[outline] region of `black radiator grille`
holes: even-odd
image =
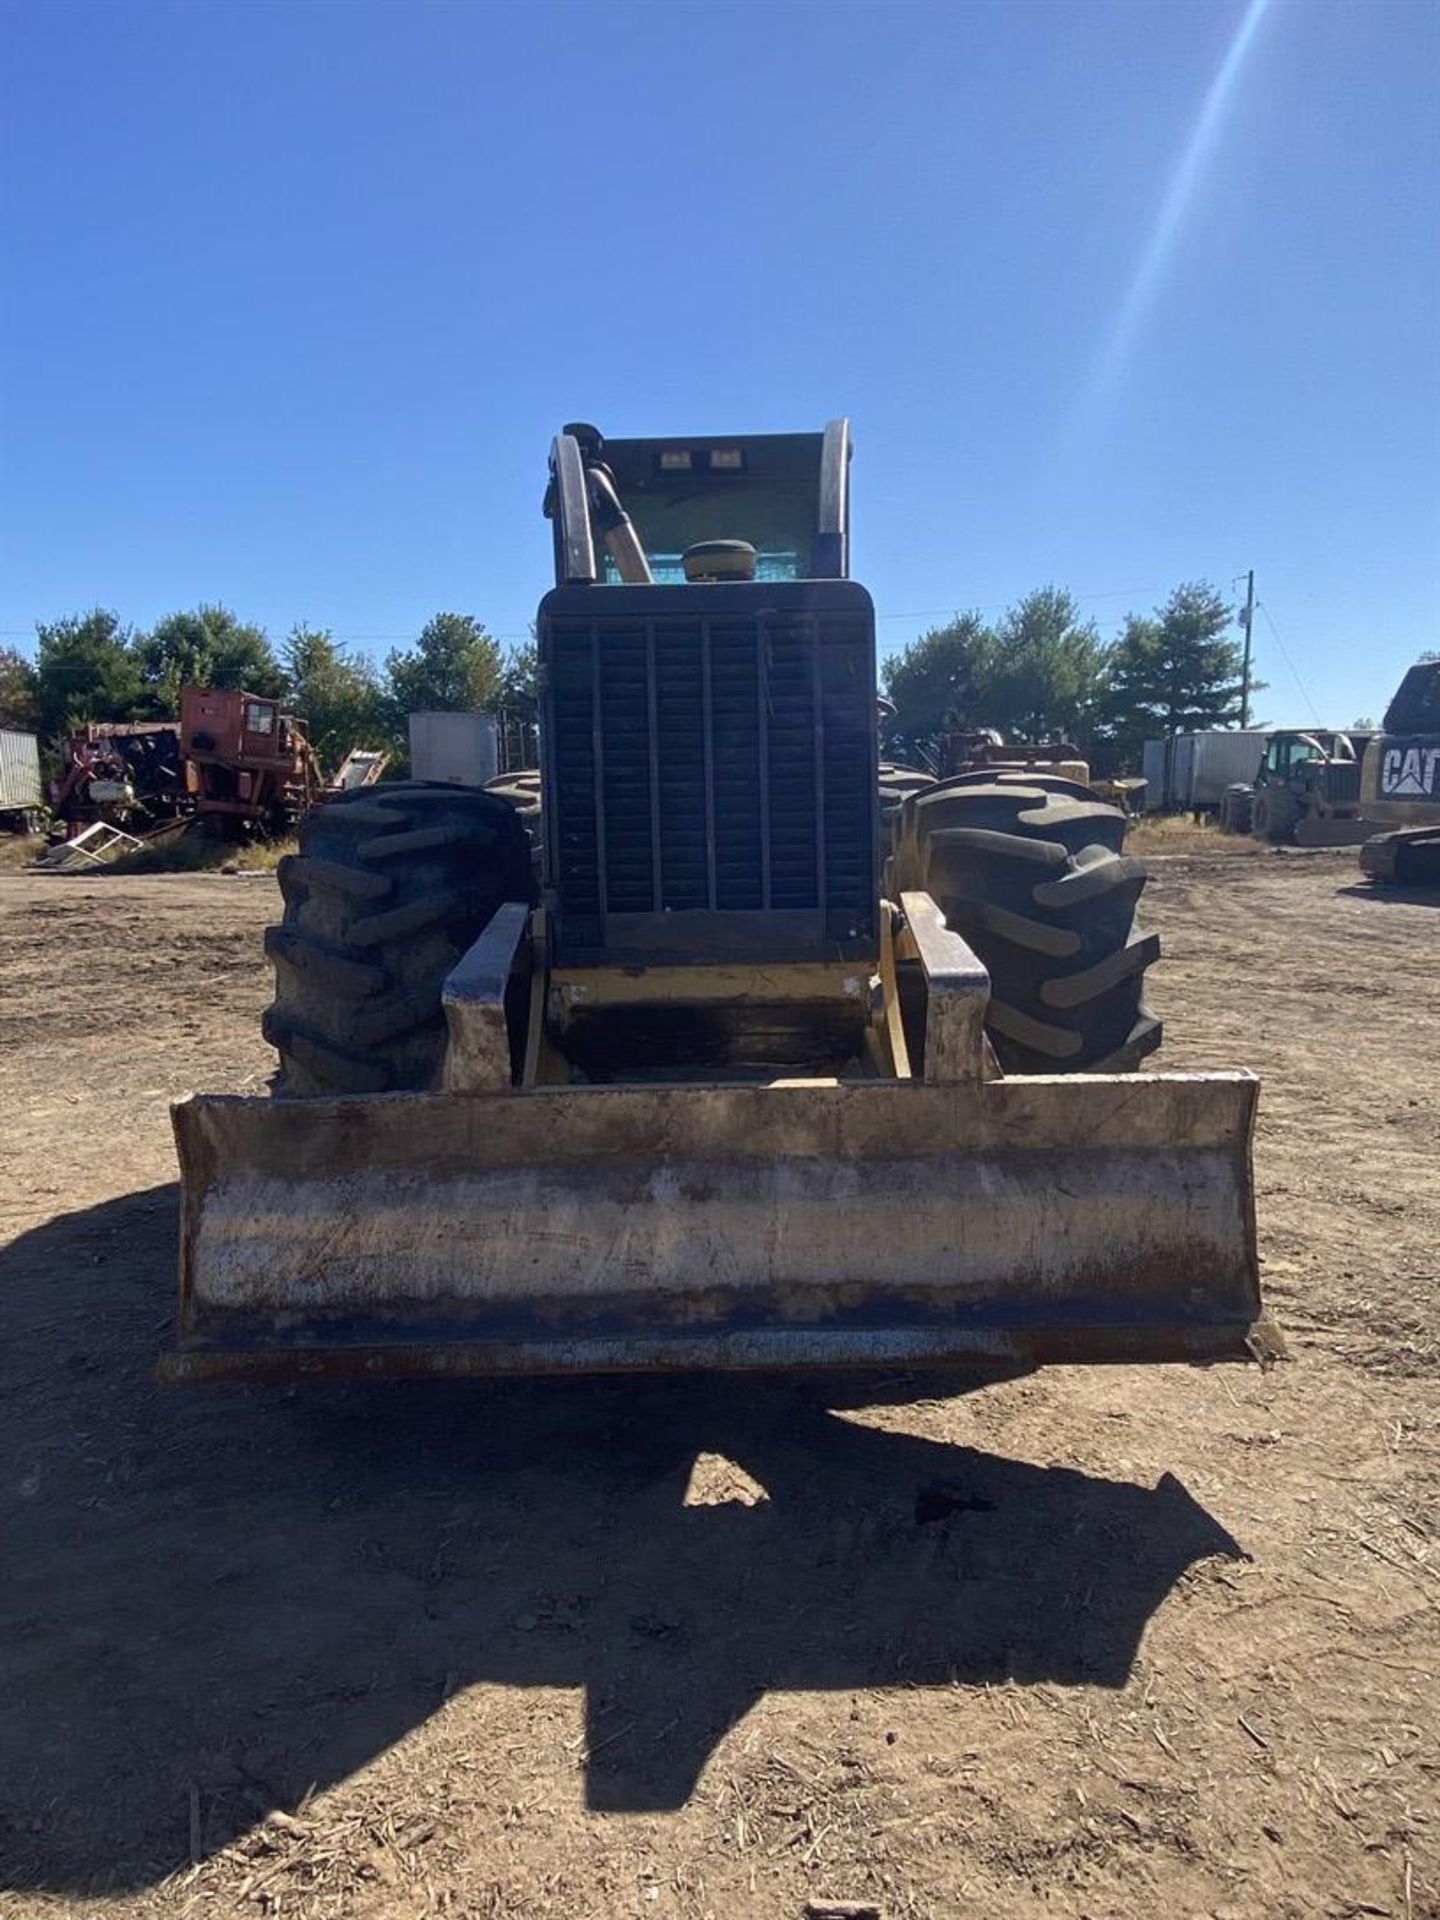
[[[1352,763],[1333,763],[1325,769],[1324,781],[1326,796],[1332,804],[1346,804],[1358,802],[1360,793],[1360,778],[1361,766],[1359,761]]]
[[[812,910],[847,937],[869,935],[875,915],[873,642],[866,611],[845,609],[596,619],[552,617],[543,633],[550,718],[551,840],[563,914],[589,916],[685,910]]]

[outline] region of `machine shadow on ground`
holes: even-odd
[[[0,1253],[7,1339],[0,1363],[6,1618],[0,1653],[0,1885],[71,1891],[152,1883],[189,1862],[193,1807],[203,1853],[358,1769],[470,1684],[584,1688],[586,1800],[599,1811],[681,1807],[718,1741],[765,1692],[1015,1681],[1121,1686],[1148,1619],[1191,1563],[1241,1548],[1173,1478],[1149,1489],[859,1425],[836,1409],[906,1396],[905,1383],[710,1379],[165,1389],[150,1380],[170,1309],[176,1190],[167,1186],[55,1219]],[[734,1462],[769,1498],[686,1504],[699,1454]],[[959,1390],[962,1382],[930,1377],[909,1385],[910,1398]]]
[[[1337,888],[1337,892],[1341,897],[1361,899],[1381,904],[1440,907],[1440,885],[1433,884],[1423,885],[1376,885],[1363,881]]]

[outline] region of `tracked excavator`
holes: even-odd
[[[1364,820],[1381,829],[1360,847],[1361,872],[1378,884],[1433,885],[1440,881],[1440,658],[1430,657],[1411,665],[1385,712],[1382,730],[1367,746],[1361,777],[1361,802]]]
[[[878,764],[873,603],[849,572],[851,435],[843,419],[814,434],[610,439],[579,423],[554,438],[546,496],[556,575],[537,612],[542,770],[484,790],[384,781],[311,813],[280,876],[285,911],[266,938],[277,986],[264,1026],[280,1064],[269,1096],[191,1095],[173,1109],[184,1188],[178,1325],[160,1373],[175,1381],[618,1370],[1229,1360],[1277,1350],[1259,1295],[1250,1156],[1257,1083],[1249,1072],[1155,1073],[1145,1066],[1162,1036],[1142,991],[1159,943],[1135,922],[1145,871],[1124,849],[1125,816],[1063,770],[982,768],[940,781]]]

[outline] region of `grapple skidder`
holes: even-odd
[[[281,1060],[273,1097],[190,1096],[173,1109],[184,1186],[179,1321],[166,1378],[469,1375],[518,1371],[1229,1359],[1270,1350],[1258,1289],[1250,1159],[1257,1081],[1247,1072],[1162,1074],[1140,1069],[1161,1036],[1141,994],[1158,943],[1135,924],[1144,871],[1124,850],[1125,816],[1064,772],[983,770],[940,782],[878,765],[873,603],[849,574],[849,433],[842,420],[818,434],[609,440],[579,424],[555,438],[546,505],[554,530],[555,581],[537,614],[542,775],[492,791],[392,782],[338,798],[305,820],[299,853],[281,866],[284,918],[266,937],[278,984],[264,1027]]]

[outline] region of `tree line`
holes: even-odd
[[[898,757],[917,757],[940,733],[967,727],[996,727],[1011,741],[1042,742],[1056,736],[1075,742],[1109,770],[1138,765],[1144,739],[1239,724],[1241,709],[1241,644],[1233,635],[1234,610],[1212,585],[1203,581],[1183,584],[1149,614],[1129,614],[1118,637],[1107,644],[1067,590],[1050,585],[1026,595],[992,625],[972,611],[930,631],[883,662],[880,680],[896,712],[887,724],[887,746]],[[1252,679],[1251,693],[1264,685]]]
[[[85,722],[161,721],[177,717],[180,691],[187,684],[244,690],[283,701],[302,719],[323,766],[333,768],[353,746],[387,749],[402,765],[408,755],[408,714],[419,710],[513,710],[529,718],[534,712],[534,651],[528,646],[506,651],[474,615],[446,612],[430,618],[411,647],[392,649],[380,666],[340,642],[326,629],[297,624],[277,649],[264,631],[218,603],[171,614],[145,632],[128,627],[113,610],[98,609],[38,625],[34,663],[12,648],[0,648],[0,726],[38,732],[51,748]]]
[[[424,710],[513,710],[528,718],[535,708],[535,655],[531,645],[506,651],[474,615],[446,612],[429,619],[411,647],[393,649],[379,666],[320,628],[297,624],[277,649],[264,632],[221,605],[203,605],[138,632],[104,608],[39,625],[34,663],[14,649],[0,649],[0,725],[37,731],[52,745],[82,722],[173,719],[183,684],[239,688],[285,700],[304,721],[323,764],[333,766],[351,746],[384,747],[404,763],[409,713]],[[882,664],[881,683],[896,712],[887,724],[887,747],[898,757],[916,757],[945,730],[984,725],[1022,742],[1067,737],[1108,767],[1137,764],[1144,739],[1239,723],[1242,665],[1230,607],[1212,585],[1183,583],[1152,614],[1130,614],[1116,640],[1106,643],[1067,590],[1050,585],[1028,594],[993,624],[969,612],[925,633]]]

